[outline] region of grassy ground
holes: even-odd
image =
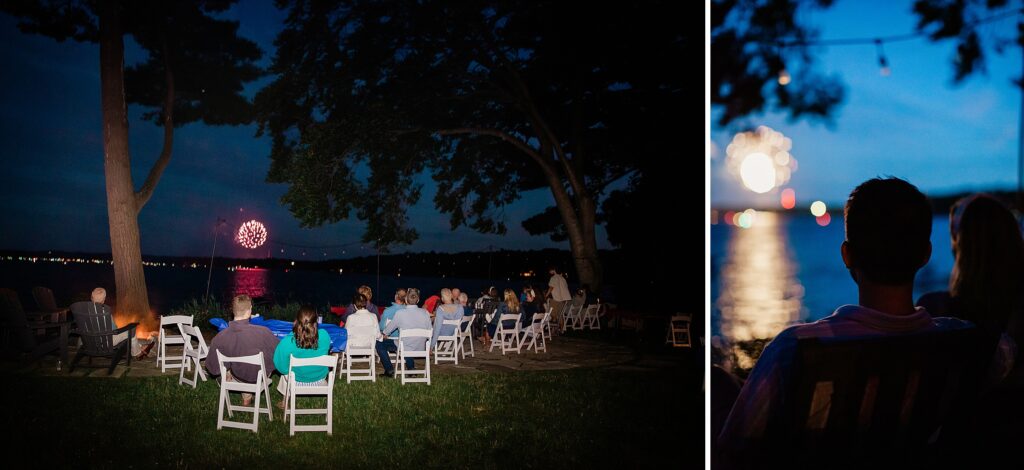
[[[280,409],[274,408],[274,421],[261,420],[258,434],[234,429],[216,430],[217,382],[202,382],[198,389],[176,385],[176,377],[113,380],[23,375],[8,376],[4,388],[8,442],[35,465],[114,466],[237,467],[310,466],[315,468],[405,466],[411,465],[545,468],[555,466],[646,466],[664,462],[669,454],[690,456],[685,467],[703,467],[703,398],[700,388],[700,373],[681,365],[656,371],[608,368],[434,376],[433,385],[401,384],[392,379],[336,385],[333,437],[322,433],[303,433],[290,437]],[[272,389],[275,402],[281,397]]]

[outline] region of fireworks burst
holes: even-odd
[[[244,223],[240,227],[237,233],[236,238],[237,242],[244,247],[250,249],[258,248],[266,242],[268,233],[264,225],[260,222],[254,219]]]
[[[797,161],[789,152],[793,142],[781,133],[766,126],[760,126],[754,131],[737,133],[727,148],[726,166],[730,172],[737,176],[746,188],[756,193],[765,193],[788,183],[791,175],[797,168]]]

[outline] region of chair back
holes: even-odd
[[[296,358],[293,354],[290,358],[291,367],[289,371],[285,415],[289,422],[289,434],[294,436],[295,432],[308,431],[326,431],[330,436],[333,431],[333,391],[338,359],[332,355],[327,355],[309,358]],[[295,378],[295,367],[308,367],[311,366],[319,366],[328,367],[328,373],[326,379],[323,383],[305,383],[297,382]],[[325,395],[327,399],[325,408],[297,408],[296,395]],[[324,415],[326,424],[298,425],[296,421],[296,414],[311,415]],[[373,367],[372,359],[369,366]]]
[[[166,315],[160,317],[161,334],[163,334],[163,328],[172,328],[172,336],[174,332],[173,330],[178,330],[177,325],[193,325],[193,316],[189,315]]]
[[[24,311],[20,302],[17,292],[8,288],[0,288],[0,308],[4,314],[15,314],[23,318],[24,318]]]
[[[309,358],[298,358],[292,355],[290,359],[289,380],[289,384],[295,383],[294,371],[296,367],[315,366],[327,367],[329,369],[327,377],[327,381],[324,387],[324,394],[327,389],[333,388],[336,370],[338,363],[338,358],[333,355],[326,355]]]
[[[87,355],[101,356],[112,354],[114,347],[113,338],[117,327],[113,320],[111,311],[109,306],[88,301],[82,301],[70,305],[76,328],[76,333],[80,335],[82,343],[81,347]]]
[[[191,355],[200,359],[206,358],[208,354],[209,349],[204,337],[201,333],[198,328],[189,324],[179,324],[181,333],[184,339],[184,350],[186,355]],[[193,347],[193,341],[197,344]]]
[[[220,396],[218,402],[218,416],[217,429],[219,430],[225,427],[243,429],[258,432],[259,417],[265,413],[272,422],[273,415],[270,403],[271,399],[268,386],[269,378],[265,372],[263,352],[248,356],[234,357],[225,356],[218,350],[215,358],[219,363],[223,374],[220,381]],[[256,382],[251,384],[227,379],[227,371],[231,369],[231,364],[251,364],[259,367]],[[230,404],[229,392],[241,392],[254,394],[254,400],[251,406],[242,406]],[[240,411],[252,413],[252,422],[239,422],[228,420],[234,411]]]
[[[943,426],[958,412],[968,408],[976,399],[992,350],[975,326],[894,336],[862,338],[805,338],[798,341],[791,378],[780,413],[770,419],[764,433],[763,451],[790,463],[796,455],[805,460],[797,465],[857,460],[873,462],[895,455],[910,458],[931,455],[936,449],[930,447],[940,435]]]
[[[35,301],[40,310],[48,312],[55,311],[60,309],[57,305],[52,290],[45,287],[37,286],[32,289],[32,294]]]

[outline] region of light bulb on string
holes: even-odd
[[[791,81],[791,77],[788,71],[784,68],[779,71],[777,82],[780,86],[784,86],[788,85]]]
[[[891,74],[891,69],[883,48],[883,43],[881,39],[875,39],[876,48],[878,55],[878,60],[880,69],[879,71],[880,75],[886,77]]]

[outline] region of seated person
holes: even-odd
[[[394,297],[394,301],[391,306],[387,307],[383,312],[380,318],[379,325],[379,330],[383,331],[393,319],[396,313],[400,310],[406,308],[406,297],[407,293],[406,289],[400,288],[396,290]],[[399,337],[398,330],[392,332],[390,339],[397,340]]]
[[[433,332],[431,342],[436,350],[438,336],[450,336],[454,334],[455,330],[455,326],[442,324],[444,320],[452,320],[461,321],[463,314],[463,309],[461,305],[454,303],[453,292],[447,288],[441,289],[441,305],[437,307],[434,322]]]
[[[363,349],[371,349],[375,348],[376,342],[381,336],[377,317],[365,308],[367,302],[365,297],[361,294],[356,294],[352,302],[357,310],[349,316],[348,321],[345,326],[347,337],[346,348]]]
[[[858,287],[860,305],[843,305],[830,316],[813,323],[795,325],[784,330],[766,347],[736,399],[714,446],[724,451],[742,449],[746,440],[761,438],[766,425],[778,410],[785,396],[792,392],[786,384],[799,337],[862,337],[904,334],[932,330],[962,328],[966,324],[958,319],[934,318],[923,308],[915,307],[913,301],[914,278],[917,271],[927,263],[931,253],[930,237],[932,224],[931,207],[926,197],[913,185],[899,178],[875,179],[863,183],[852,191],[847,201],[844,214],[846,239],[841,246],[842,259]]]
[[[423,308],[428,311],[432,318],[435,316],[435,311],[441,299],[441,297],[437,295],[433,295],[428,297],[424,303]]]
[[[248,295],[242,294],[235,297],[232,302],[234,321],[230,322],[227,328],[217,334],[209,345],[209,352],[206,364],[211,376],[219,376],[222,372],[217,353],[231,357],[239,357],[248,356],[263,352],[265,372],[268,378],[275,371],[274,356],[279,340],[267,327],[251,325],[252,301]],[[247,383],[256,383],[260,369],[257,365],[236,363],[230,370],[224,371],[224,380],[232,380]],[[248,406],[254,397],[251,393],[243,393],[243,406]]]
[[[522,303],[522,315],[520,323],[524,327],[532,324],[534,314],[539,313],[545,313],[544,305],[541,299],[536,294],[532,286],[527,286],[524,291],[521,297],[524,299]]]
[[[494,336],[496,332],[499,319],[504,314],[516,314],[522,317],[522,308],[515,293],[512,289],[505,289],[504,294],[504,302],[499,305],[496,312],[489,321],[485,335],[485,346],[489,346],[489,342]],[[508,329],[515,329],[515,321],[506,320],[503,324],[503,328]]]
[[[406,307],[396,312],[394,319],[382,333],[389,336],[393,331],[405,329],[425,329],[430,330],[432,326],[429,315],[426,310],[418,307],[420,293],[418,289],[411,288],[406,291]],[[397,352],[397,345],[393,339],[385,339],[376,345],[376,350],[384,368],[384,377],[394,377],[394,369],[387,352]],[[403,340],[403,348],[410,351],[425,351],[427,347],[427,338],[409,338]],[[415,363],[413,358],[406,358],[406,369],[415,369]]]
[[[484,309],[486,304],[489,302],[498,301],[498,291],[496,287],[490,286],[486,292],[482,293],[481,297],[476,300],[474,307],[476,309]],[[487,314],[492,313],[490,312],[486,312]]]
[[[918,300],[918,305],[924,307],[934,316],[951,316],[973,322],[985,333],[991,343],[996,344],[993,360],[989,370],[989,384],[995,384],[1003,380],[1014,367],[1023,326],[1021,314],[1024,309],[1024,291],[1020,290],[1024,282],[1024,243],[1018,223],[1011,211],[999,201],[987,195],[976,195],[961,199],[951,208],[950,221],[951,241],[954,257],[954,265],[949,280],[949,291],[927,293]]]
[[[366,299],[366,305],[364,308],[379,318],[381,314],[379,308],[370,301],[372,298],[372,290],[369,286],[363,285],[357,289],[357,293],[363,295]],[[349,304],[341,318],[342,326],[346,322],[349,315],[357,311],[356,305]]]
[[[309,306],[303,306],[297,313],[293,326],[292,332],[280,340],[273,355],[274,366],[282,375],[278,383],[277,389],[283,396],[287,396],[288,378],[291,356],[298,358],[310,358],[328,355],[330,346],[330,337],[326,330],[318,328],[317,316],[315,310]],[[296,382],[308,383],[323,382],[328,374],[329,368],[320,366],[302,366],[294,370]],[[278,405],[280,409],[285,409],[285,403],[283,399]]]
[[[572,306],[578,309],[587,305],[587,294],[588,288],[586,284],[577,289],[572,299]]]

